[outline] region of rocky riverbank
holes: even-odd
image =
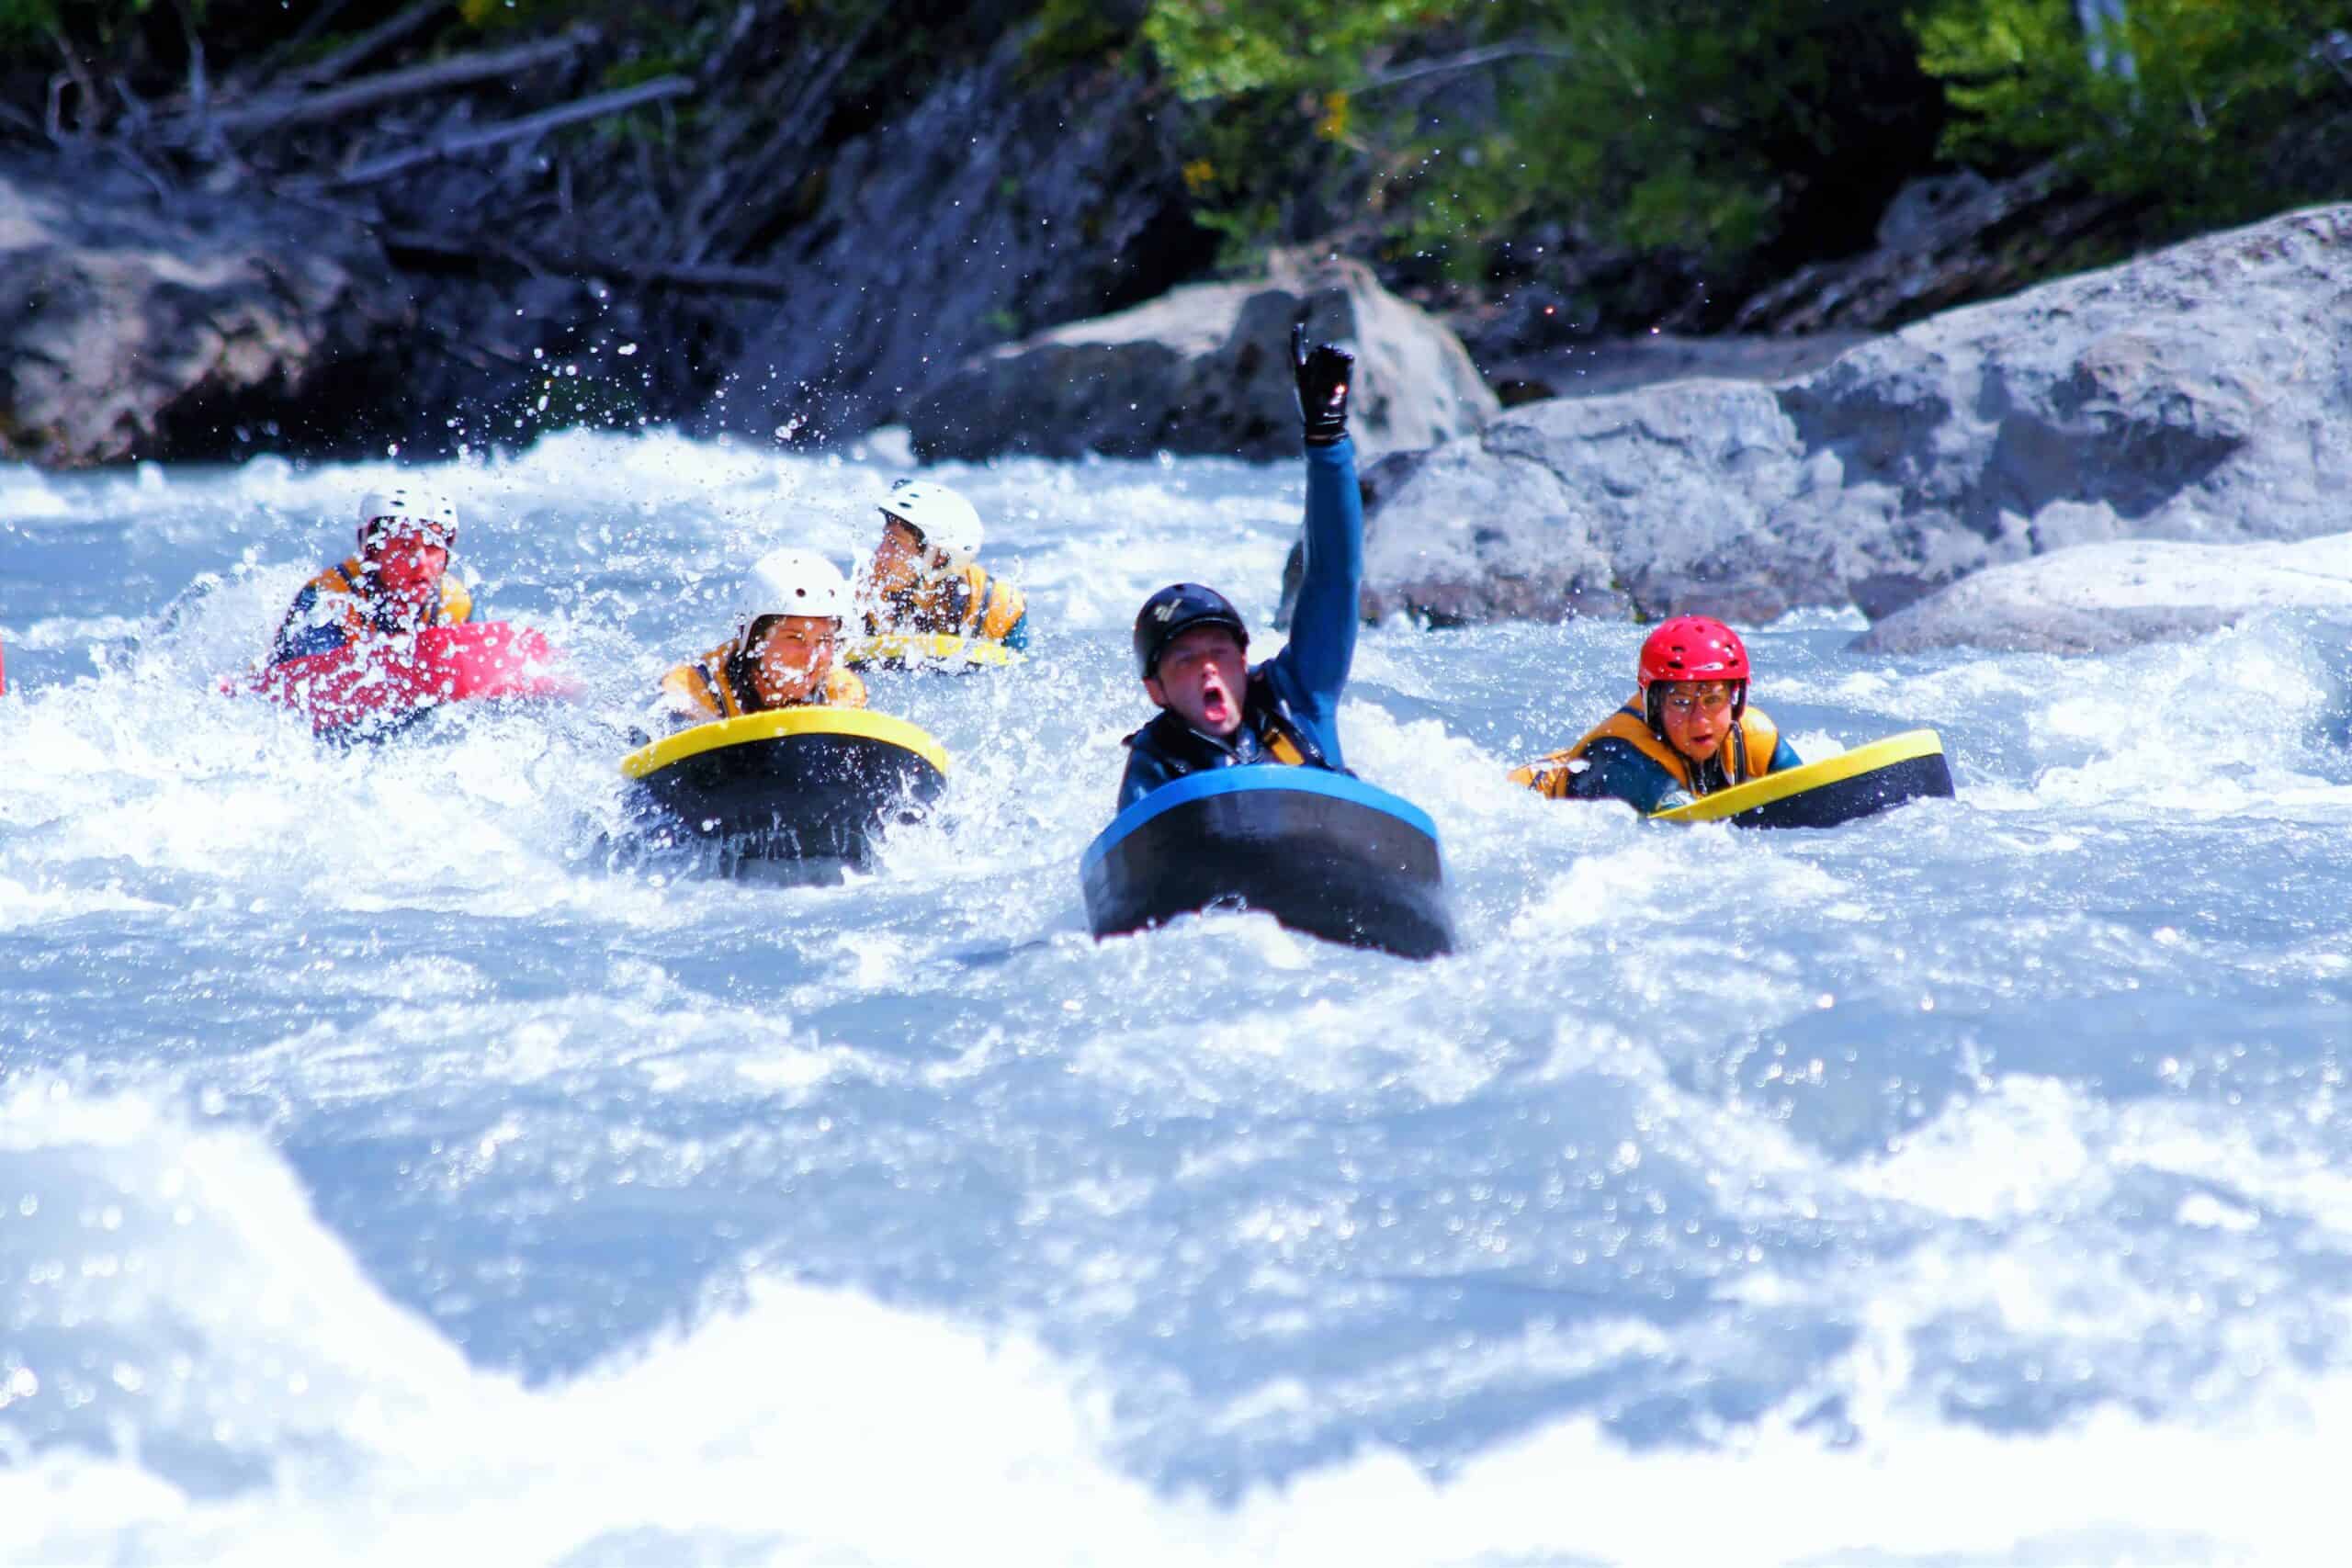
[[[1905,654],[1955,648],[2069,654],[2101,653],[2143,643],[2192,637],[2233,626],[2257,613],[2281,611],[2342,613],[2352,609],[2352,532],[2282,544],[2231,546],[2143,540],[2073,547],[1973,574],[1875,624],[1853,644],[1859,652]]]
[[[2339,530],[2352,468],[2352,330],[2344,279],[2352,267],[2352,206],[2296,213],[1928,320],[1849,351],[1826,368],[1778,386],[1690,380],[1612,397],[1552,400],[1511,412],[1475,436],[1385,460],[1369,470],[1367,615],[1404,612],[1441,623],[1577,613],[1645,616],[1697,609],[1762,619],[1796,605],[1856,604],[1875,618],[1976,569],[2072,545],[2130,537],[2245,540],[2300,538]]]
[[[1158,299],[1173,315],[1258,270],[1222,246],[1234,219],[1211,208],[1223,175],[1198,153],[1210,115],[1151,66],[1132,6],[1089,28],[1030,0],[922,10],[788,0],[635,9],[568,1],[515,10],[442,0],[329,0],[301,19],[254,0],[170,9],[104,0],[0,62],[0,457],[65,466],[137,458],[188,460],[516,444],[560,423],[663,422],[762,440],[820,441],[907,419],[933,453],[1224,448],[1263,455],[1261,386],[1216,356],[1144,351],[1184,333],[1129,319],[1127,346],[1106,355],[1101,321]],[[1635,252],[1547,220],[1483,276],[1464,276],[1366,228],[1366,193],[1344,181],[1288,203],[1284,240],[1363,260],[1389,290],[1451,324],[1502,403],[1590,394],[1700,372],[1779,379],[1928,310],[2003,289],[2068,254],[2115,211],[2047,170],[2000,183],[1938,176],[1903,188],[1862,255],[1787,253],[1794,272],[1746,299],[1715,297],[1688,248]],[[1451,348],[1396,370],[1444,380],[1426,409],[1365,423],[1399,446],[1468,430],[1487,406]],[[1450,115],[1493,114],[1476,51],[1431,58],[1384,81],[1437,83]],[[1290,144],[1233,150],[1310,170],[1336,121],[1299,121]],[[1078,365],[1104,396],[1041,386],[1053,355]],[[1741,338],[1651,335],[1734,321]],[[1136,419],[1103,419],[1121,388]]]

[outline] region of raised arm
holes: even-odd
[[[1284,694],[1327,716],[1335,712],[1351,666],[1359,617],[1359,597],[1363,568],[1362,506],[1351,442],[1344,437],[1336,443],[1306,449],[1308,477],[1305,515],[1303,568],[1289,642],[1275,662],[1287,666],[1294,689]]]
[[[1329,731],[1351,664],[1356,637],[1363,565],[1363,518],[1352,444],[1345,430],[1349,386],[1353,371],[1352,356],[1328,343],[1306,352],[1303,328],[1294,327],[1293,352],[1303,422],[1307,468],[1303,569],[1289,643],[1268,671],[1295,711]]]

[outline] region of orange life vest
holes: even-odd
[[[346,637],[356,641],[372,630],[392,628],[381,626],[378,614],[379,597],[362,590],[364,565],[356,555],[312,578],[299,593],[281,636],[296,630],[297,618],[304,621],[303,630],[339,623]],[[471,593],[455,575],[445,570],[437,581],[438,601],[426,625],[456,625],[469,620],[472,606]],[[341,595],[341,604],[329,605],[321,603],[327,595]]]
[[[876,584],[876,602],[865,612],[865,631],[870,636],[902,633],[977,637],[1001,642],[1025,615],[1025,601],[1020,591],[989,574],[975,563],[930,582],[915,581],[910,574],[891,584]]]
[[[673,668],[663,678],[661,690],[678,706],[714,719],[738,717],[762,709],[746,705],[734,680],[729,677],[729,667],[738,653],[740,645],[730,640],[696,660]],[[827,673],[823,693],[801,705],[829,705],[861,708],[866,705],[866,691],[861,677],[836,663]]]
[[[1689,759],[1650,730],[1639,694],[1567,750],[1554,752],[1511,772],[1510,780],[1553,799],[1569,798],[1569,784],[1577,771],[1571,766],[1596,742],[1606,738],[1623,741],[1665,769],[1681,789],[1697,797],[1711,791]],[[1751,704],[1745,707],[1716,755],[1724,760],[1726,783],[1734,785],[1768,773],[1780,739],[1777,727],[1763,711]]]

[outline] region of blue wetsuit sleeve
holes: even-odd
[[[1304,534],[1304,565],[1288,645],[1266,667],[1266,675],[1296,719],[1306,727],[1334,768],[1343,765],[1336,721],[1356,641],[1363,561],[1362,505],[1351,440],[1344,438],[1330,446],[1306,447],[1307,481]]]
[[[1589,765],[1573,775],[1567,790],[1570,797],[1583,799],[1616,799],[1630,806],[1645,816],[1657,809],[1661,799],[1678,785],[1669,772],[1629,744],[1613,738],[1602,738],[1588,747],[1580,760]]]
[[[1804,765],[1802,760],[1783,736],[1779,739],[1767,769],[1768,773],[1777,773]]]
[[[1014,651],[1025,651],[1029,645],[1029,615],[1024,608],[1022,615],[1007,631],[1001,640],[1002,644],[1007,649]]]

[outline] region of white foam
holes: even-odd
[[[1583,1420],[1552,1423],[1437,1474],[1377,1447],[1222,1506],[1153,1491],[1120,1465],[1121,1424],[1096,1375],[1015,1332],[959,1326],[841,1292],[753,1280],[741,1303],[583,1377],[535,1390],[472,1368],[415,1316],[387,1303],[312,1217],[292,1177],[250,1132],[188,1126],[140,1099],[89,1100],[51,1087],[18,1090],[0,1111],[0,1235],[38,1280],[19,1303],[0,1420],[19,1458],[0,1478],[0,1558],[17,1562],[93,1560],[413,1562],[425,1557],[548,1563],[692,1556],[691,1542],[730,1542],[731,1562],[950,1564],[1011,1549],[1024,1562],[1162,1564],[1364,1562],[1441,1564],[1584,1559],[1626,1563],[1864,1562],[2302,1562],[2334,1537],[2329,1485],[2352,1385],[2295,1372],[2204,1421],[2150,1422],[2108,1408],[2035,1438],[1949,1427],[1897,1400],[1857,1445],[1835,1447],[1782,1414],[1726,1432],[1714,1449],[1629,1450]],[[1541,1365],[1566,1377],[1661,1348],[1640,1331],[1536,1332],[1483,1348],[1501,1371]],[[1270,1384],[1236,1415],[1263,1420],[1316,1395]],[[1442,1357],[1428,1375],[1478,1387],[1477,1358]],[[57,1426],[53,1407],[86,1385],[89,1401]]]

